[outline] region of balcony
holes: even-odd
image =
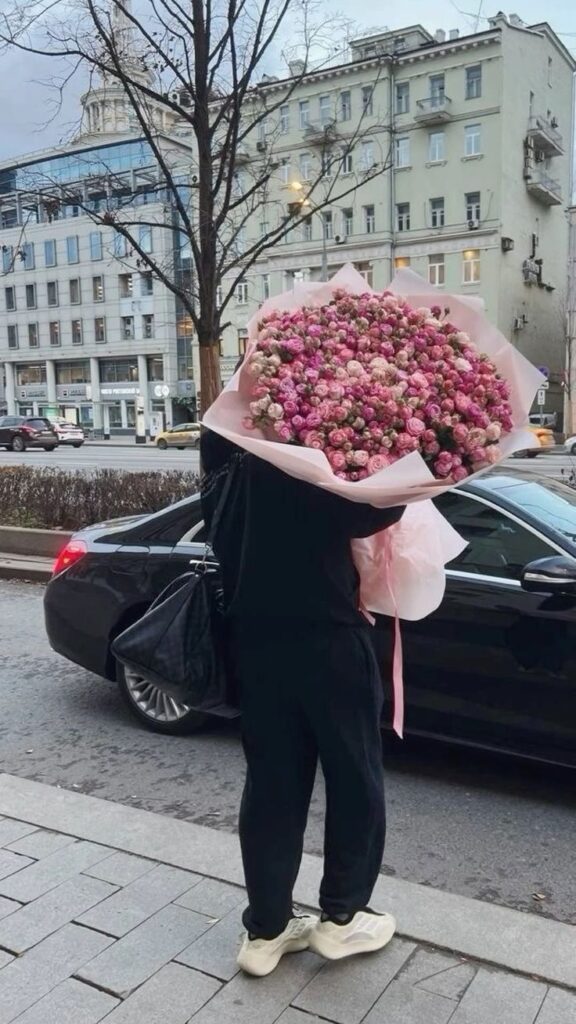
[[[452,102],[450,98],[443,94],[434,95],[422,100],[417,101],[414,117],[415,121],[419,123],[429,125],[443,123],[452,120]]]
[[[526,181],[527,190],[533,197],[546,206],[561,205],[563,201],[561,183],[557,180],[551,178],[544,173],[535,172]]]
[[[335,139],[338,134],[338,127],[334,118],[329,120],[308,122],[304,128],[304,137],[306,141],[312,144],[322,145]]]
[[[553,122],[542,116],[537,115],[529,118],[529,126],[527,137],[535,149],[540,151],[548,157],[563,155],[564,151],[563,138]]]

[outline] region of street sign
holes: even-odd
[[[540,406],[544,406],[546,401],[546,390],[543,388],[539,388],[537,395],[537,404]]]

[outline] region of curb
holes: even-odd
[[[11,580],[27,582],[44,583],[48,582],[52,574],[53,559],[30,556],[14,556],[4,553],[0,553],[0,580]]]
[[[398,934],[418,942],[451,950],[464,956],[576,990],[575,928],[563,923],[381,875],[375,889],[375,902],[393,913],[398,922]],[[237,885],[243,886],[244,881],[238,837],[228,833],[6,774],[0,774],[0,814],[41,827],[60,832]],[[321,858],[304,855],[295,893],[296,903],[312,907],[316,905],[322,867]]]

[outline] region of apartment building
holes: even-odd
[[[573,85],[575,61],[547,23],[527,26],[515,15],[498,14],[484,31],[465,36],[439,31],[433,36],[419,25],[353,41],[348,62],[308,74],[299,84],[249,151],[240,155],[238,174],[244,174],[266,146],[268,130],[277,167],[269,206],[248,229],[248,241],[284,212],[326,161],[326,177],[313,191],[310,218],[260,259],[238,287],[223,345],[222,373],[225,378],[245,343],[247,322],[263,299],[291,287],[296,280],[317,279],[352,261],[375,289],[387,286],[396,268],[409,266],[439,290],[481,296],[489,316],[523,354],[550,372],[549,408],[561,412],[566,331],[567,270],[573,139]],[[349,178],[351,194],[318,212],[313,201],[332,186],[333,153],[356,132],[359,119],[363,120],[357,143],[338,166],[337,194]],[[272,99],[286,88],[286,81],[266,80],[259,88]],[[330,137],[331,162],[326,160],[326,139]],[[370,180],[363,180],[368,169],[380,171]]]

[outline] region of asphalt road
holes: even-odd
[[[176,469],[189,470],[197,470],[199,466],[199,454],[197,450],[191,449],[182,451],[175,449],[161,451],[152,446],[121,446],[112,442],[108,446],[87,443],[79,449],[61,446],[51,453],[32,449],[20,454],[0,449],[0,466],[17,464],[21,465],[62,468],[71,471],[80,470],[87,472],[102,468],[123,469],[131,471]]]
[[[0,768],[7,772],[234,832],[242,783],[243,760],[236,726],[219,727],[193,737],[166,737],[145,731],[124,708],[115,687],[68,663],[50,651],[42,628],[42,586],[3,582],[0,591]],[[576,875],[573,862],[576,845],[576,789],[574,773],[524,765],[506,760],[407,740],[386,752],[389,832],[384,871],[403,878],[576,924]],[[323,792],[320,780],[315,792],[306,841],[306,850],[318,854],[322,851]],[[535,902],[533,892],[546,897]]]

